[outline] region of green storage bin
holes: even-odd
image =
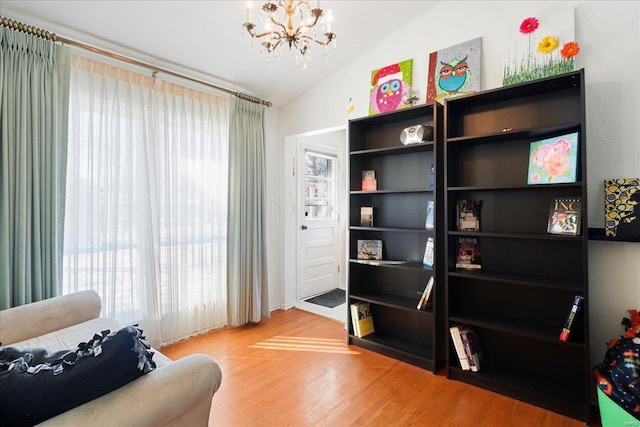
[[[636,419],[611,399],[598,387],[596,387],[602,427],[627,427],[640,426],[640,420]]]

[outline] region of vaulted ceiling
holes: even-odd
[[[252,48],[249,39],[241,37],[246,16],[246,1],[179,1],[35,0],[1,0],[0,14],[7,17],[54,32],[58,35],[234,90],[238,90],[271,101],[277,106],[285,105],[317,84],[327,76],[336,72],[364,52],[434,6],[437,1],[321,1],[319,6],[325,10],[331,9],[334,17],[333,30],[337,36],[337,48],[329,48],[329,59],[323,57],[324,46],[312,47],[312,59],[307,69],[303,70],[296,64],[293,52],[284,47],[281,60],[269,65],[265,57],[257,51],[258,42]],[[254,0],[254,21],[263,2]]]

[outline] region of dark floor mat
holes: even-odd
[[[311,303],[331,308],[335,307],[346,302],[345,297],[345,291],[341,289],[335,289],[325,293],[306,300],[304,301]]]

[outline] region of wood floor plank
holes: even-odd
[[[223,328],[162,348],[163,353],[174,360],[195,353],[206,353],[218,362],[223,372],[222,386],[214,397],[209,426],[223,427],[260,426],[460,426],[579,427],[585,423],[513,399],[456,381],[446,379],[443,373],[436,374],[367,350],[346,344],[346,332],[341,323],[297,309],[275,311],[259,324],[236,328]]]

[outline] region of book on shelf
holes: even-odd
[[[376,170],[362,170],[362,191],[377,191],[377,185]]]
[[[435,171],[434,166],[435,165],[431,164],[429,176],[428,186],[431,188],[435,187]]]
[[[374,212],[373,207],[361,207],[360,225],[364,227],[373,227],[374,219],[373,221]]]
[[[480,231],[480,213],[482,201],[474,199],[457,199],[456,204],[457,231]]]
[[[466,355],[469,362],[470,370],[474,372],[479,372],[482,358],[482,353],[478,336],[476,330],[466,325],[459,326],[459,331]]]
[[[527,183],[532,185],[543,184],[568,183],[576,182],[579,134],[576,132],[536,141],[530,142],[530,148],[528,170],[528,179]]]
[[[478,270],[482,268],[481,255],[477,238],[473,237],[458,237],[457,247],[456,264],[456,269],[474,270]]]
[[[382,260],[382,248],[383,244],[381,240],[357,240],[357,259],[372,260]]]
[[[430,299],[432,293],[434,282],[434,278],[435,277],[431,276],[427,283],[419,301],[417,305],[417,310],[426,310],[432,307],[432,302]]]
[[[434,263],[435,252],[434,245],[434,241],[433,237],[428,237],[426,242],[425,251],[423,259],[423,265],[427,266],[428,267],[433,267]]]
[[[563,328],[560,334],[559,339],[564,342],[568,341],[575,319],[577,315],[583,304],[584,297],[576,295],[573,302]]]
[[[428,230],[432,230],[434,227],[434,202],[433,200],[429,200],[428,202],[427,200],[426,211],[426,215],[425,228]]]
[[[361,301],[350,305],[352,324],[355,336],[362,337],[369,335],[375,331],[372,316],[370,304],[366,302]]]
[[[467,371],[471,369],[468,358],[465,351],[460,332],[458,325],[454,325],[449,328],[452,339],[456,353],[462,369]]]
[[[575,235],[580,234],[581,212],[581,197],[557,197],[552,200],[548,220],[547,232],[552,234]]]

